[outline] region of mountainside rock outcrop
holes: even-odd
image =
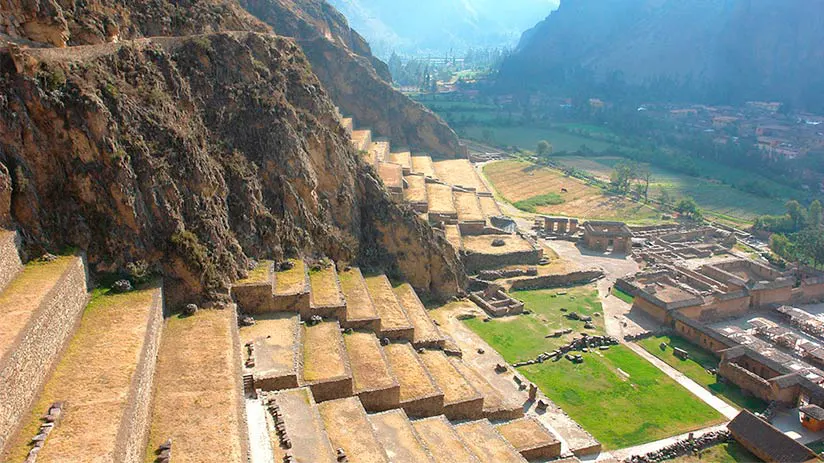
[[[562,0],[560,7],[544,21],[525,33],[515,54],[503,64],[499,82],[508,89],[542,90],[556,88],[612,91],[613,95],[628,89],[641,89],[645,97],[659,96],[684,100],[703,100],[722,103],[738,103],[748,100],[768,100],[785,102],[800,108],[824,109],[824,49],[820,45],[824,38],[824,0],[790,0],[779,2],[767,0]]]
[[[245,273],[252,257],[282,258],[287,255],[325,255],[342,262],[356,261],[402,274],[417,288],[444,298],[453,295],[466,283],[462,268],[448,244],[410,211],[391,202],[371,168],[362,163],[338,121],[335,109],[296,42],[269,34],[234,32],[181,37],[157,38],[80,47],[0,51],[0,68],[11,70],[0,77],[0,215],[18,225],[29,244],[51,250],[74,245],[86,250],[94,271],[122,271],[131,261],[147,261],[162,272],[173,289],[166,294],[179,299],[198,293],[211,298],[223,295],[230,281]]]

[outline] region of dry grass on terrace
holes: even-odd
[[[497,203],[494,198],[486,196],[479,196],[479,201],[481,205],[481,208],[485,217],[501,216],[502,214],[500,209]]]
[[[436,177],[434,165],[430,156],[413,156],[411,160],[412,162],[412,171],[418,173],[422,174],[427,177]]]
[[[323,322],[311,327],[304,325],[303,338],[303,376],[305,381],[310,382],[321,381],[334,378],[344,377],[346,373],[345,362],[346,354],[340,342],[341,333],[337,322]]]
[[[429,316],[427,310],[423,305],[411,285],[405,283],[393,289],[396,297],[401,305],[405,310],[408,317],[415,329],[414,338],[415,342],[441,339],[442,335],[436,327]]]
[[[471,385],[467,382],[453,365],[442,351],[428,350],[419,356],[423,362],[438,386],[444,394],[444,400],[445,404],[460,402],[476,398],[478,394]]]
[[[401,165],[403,168],[411,170],[412,165],[411,158],[411,153],[407,151],[408,152],[398,152],[389,154],[388,161],[397,164]]]
[[[458,425],[455,429],[469,449],[473,451],[482,461],[486,462],[507,463],[522,463],[526,461],[510,447],[496,431],[486,419],[479,421]]]
[[[396,329],[404,329],[413,328],[409,320],[394,294],[390,283],[385,275],[379,275],[365,278],[365,281],[376,309],[381,319],[381,330],[386,331]]]
[[[384,348],[391,367],[400,385],[400,398],[401,402],[427,397],[438,394],[440,392],[433,383],[422,364],[418,360],[411,344],[405,343],[389,344]]]
[[[430,213],[456,214],[457,212],[453,198],[452,188],[450,186],[438,184],[427,184],[427,192],[429,204],[429,209]]]
[[[376,319],[377,315],[361,273],[358,268],[351,268],[350,270],[339,273],[340,284],[347,301],[347,321],[357,320]]]
[[[268,313],[255,315],[255,325],[242,327],[239,329],[241,342],[244,345],[251,341],[256,341],[256,363],[255,370],[264,376],[286,374],[295,372],[296,347],[298,332],[298,315],[293,313]]]
[[[270,277],[270,271],[273,261],[269,260],[263,260],[258,262],[257,266],[253,270],[249,272],[247,278],[239,280],[234,284],[238,285],[248,285],[264,283],[268,282]]]
[[[360,463],[383,463],[389,461],[383,449],[375,437],[371,426],[359,400],[355,397],[324,402],[318,406],[328,434],[334,448],[343,448],[347,456],[351,456],[353,461]]]
[[[499,425],[497,428],[498,432],[516,449],[530,449],[553,442],[557,442],[557,439],[550,433],[538,422],[531,418],[524,418]]]
[[[210,461],[242,463],[241,437],[243,433],[238,411],[243,406],[239,395],[240,383],[232,334],[234,319],[229,310],[201,310],[193,317],[174,316],[166,321],[155,373],[154,400],[151,430],[146,462],[153,461],[157,447],[171,437],[174,443],[175,463],[202,462],[207,454]]]
[[[468,159],[454,159],[450,160],[439,161],[435,163],[435,170],[439,179],[451,185],[473,188],[477,191],[482,192],[488,192],[488,190],[478,176],[471,163]]]
[[[445,225],[444,230],[445,236],[448,242],[457,250],[463,249],[463,243],[462,238],[459,227],[456,225]]]
[[[45,262],[33,261],[25,265],[22,270],[8,285],[0,294],[0,346],[0,359],[4,356],[15,340],[20,331],[25,327],[48,293],[54,285],[67,270],[71,264],[75,263],[79,258],[74,256],[61,256],[51,262]]]
[[[370,420],[378,438],[381,443],[391,457],[393,462],[402,463],[422,463],[431,461],[429,455],[418,439],[403,409],[396,409],[391,411],[370,416]]]
[[[337,274],[334,264],[316,271],[312,269],[309,273],[312,305],[320,306],[337,306],[343,304],[337,282]]]
[[[463,444],[450,423],[442,416],[438,416],[416,421],[412,423],[419,436],[432,455],[436,463],[481,463],[477,459]]]
[[[370,154],[380,162],[386,162],[388,159],[390,151],[390,142],[385,140],[378,141],[373,141],[369,148]]]
[[[381,179],[388,188],[403,189],[403,172],[400,165],[381,162],[378,167],[378,172]]]
[[[117,443],[117,435],[129,396],[129,392],[148,328],[147,324],[155,295],[160,294],[158,287],[120,294],[98,291],[85,309],[78,329],[34,405],[16,441],[10,443],[11,453],[2,461],[23,461],[30,448],[29,440],[36,435],[41,422],[40,418],[52,403],[60,401],[65,402],[64,417],[49,436],[47,443],[38,455],[38,462],[68,462],[89,461],[89,455],[110,460]]]
[[[453,365],[473,387],[476,390],[484,397],[484,410],[498,410],[504,408],[512,408],[517,407],[517,404],[507,404],[502,394],[487,381],[476,371],[470,366],[459,359],[450,359]]]
[[[524,239],[516,235],[481,235],[477,236],[466,236],[462,237],[463,244],[464,248],[468,251],[486,254],[492,254],[496,255],[505,254],[516,252],[521,252],[533,250],[532,246]],[[500,247],[492,246],[492,242],[496,239],[503,239],[505,245]]]
[[[408,185],[404,192],[404,197],[405,201],[413,203],[420,203],[427,202],[427,189],[424,176],[412,175],[404,177]]]
[[[275,294],[292,294],[299,293],[304,291],[306,282],[305,279],[305,264],[302,260],[292,259],[289,261],[294,265],[292,269],[284,271],[275,272]]]
[[[459,219],[461,222],[472,221],[484,221],[485,217],[482,210],[476,194],[475,193],[459,192],[454,193],[456,207],[458,212]]]
[[[344,335],[344,341],[351,365],[355,389],[355,393],[389,388],[395,384],[392,374],[383,358],[378,340],[373,333],[357,332]]]

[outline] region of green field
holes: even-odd
[[[735,385],[717,382],[715,375],[708,372],[708,368],[717,368],[718,360],[713,354],[697,346],[682,338],[675,336],[659,336],[645,339],[638,342],[644,349],[662,360],[728,403],[739,408],[745,408],[754,412],[763,412],[767,405],[763,400],[745,394]],[[674,356],[672,346],[686,350],[689,354],[689,360],[681,360]],[[669,345],[666,350],[661,350],[659,345],[663,342]]]
[[[624,346],[614,346],[610,350],[584,353],[585,363],[574,364],[564,359],[523,367],[518,370],[578,422],[608,449],[623,448],[698,429],[724,421],[723,417],[643,359]],[[564,315],[570,312],[592,315],[596,330],[588,330],[594,334],[604,332],[603,319],[597,293],[591,285],[564,290],[515,291],[511,295],[525,302],[532,314],[493,320],[485,323],[478,319],[466,320],[466,324],[500,353],[510,363],[532,358],[565,343],[582,329],[583,322],[567,320]],[[573,328],[574,333],[560,338],[543,338],[557,329],[566,327]]]
[[[704,450],[697,455],[693,456],[686,456],[667,461],[670,463],[751,463],[760,462],[761,460],[751,453],[738,443],[733,441],[728,443],[721,444]]]
[[[634,298],[633,296],[617,288],[613,287],[611,291],[611,294],[616,297],[629,304],[633,304]]]
[[[596,152],[607,151],[615,146],[611,143],[593,139],[559,130],[538,127],[514,126],[485,127],[481,126],[468,126],[456,128],[461,137],[475,139],[481,141],[488,141],[496,145],[509,146],[515,146],[528,150],[535,150],[538,142],[542,140],[547,140],[552,144],[554,152],[577,152],[583,145]],[[484,140],[485,130],[492,135],[490,140]],[[494,115],[492,118],[483,120],[494,120]]]
[[[710,179],[693,177],[665,169],[647,165],[652,173],[652,181],[650,187],[650,197],[655,200],[663,190],[667,190],[673,197],[693,197],[702,209],[711,215],[722,219],[728,218],[734,221],[753,221],[757,216],[765,214],[780,214],[784,212],[784,199],[764,198],[736,189],[728,184],[746,180],[741,176],[752,177],[752,173],[730,172],[732,170],[714,164],[710,170],[715,178],[722,178],[726,183]],[[573,156],[562,156],[557,159],[564,165],[588,172],[600,178],[608,180],[614,166],[623,159],[612,156],[589,157]],[[778,194],[790,195],[786,188],[765,179],[758,179],[771,185]]]

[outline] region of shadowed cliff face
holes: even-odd
[[[17,222],[28,242],[51,250],[70,245],[86,250],[95,271],[115,271],[136,260],[147,260],[163,272],[172,288],[168,293],[175,300],[193,297],[192,292],[218,298],[230,282],[247,271],[250,256],[280,258],[286,255],[325,255],[343,262],[356,261],[401,273],[416,287],[443,297],[452,295],[465,283],[462,268],[447,244],[409,211],[391,203],[371,169],[360,162],[337,118],[334,107],[293,40],[252,33],[224,33],[180,38],[146,39],[132,42],[60,49],[29,49],[12,61],[9,54],[0,54],[2,67],[13,71],[0,81],[0,158],[0,217]]]

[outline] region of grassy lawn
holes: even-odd
[[[512,296],[525,302],[527,307],[532,313],[527,315],[497,319],[485,323],[479,318],[467,320],[464,322],[491,345],[510,363],[527,360],[567,342],[583,329],[584,322],[568,320],[560,309],[565,307],[569,312],[575,312],[592,316],[596,330],[588,330],[593,334],[600,334],[604,332],[604,318],[593,314],[600,314],[602,310],[596,290],[591,286],[585,286],[561,290],[512,291]],[[574,333],[557,338],[543,338],[545,336],[563,328],[572,328]]]
[[[634,297],[631,295],[625,292],[620,289],[613,287],[610,294],[629,304],[633,304]]]
[[[821,453],[824,452],[824,440],[821,440],[807,445],[810,449],[819,454],[823,454]]]
[[[706,369],[718,367],[718,359],[709,352],[680,337],[659,336],[648,338],[638,342],[644,349],[662,360],[728,403],[739,408],[745,408],[754,412],[762,412],[768,405],[760,399],[745,394],[735,385],[717,382],[715,375],[710,374]],[[673,348],[668,346],[674,346],[688,351],[690,359],[682,361],[673,355]],[[667,350],[661,350],[659,346],[663,342],[668,344]]]
[[[564,203],[564,199],[557,193],[551,193],[537,196],[528,199],[515,202],[513,205],[519,209],[526,211],[526,212],[537,213],[537,207],[556,205]]]
[[[587,353],[583,364],[573,364],[565,360],[522,367],[519,371],[541,389],[608,449],[622,448],[705,427],[723,421],[723,417],[650,364],[622,345],[607,350]],[[466,324],[500,353],[510,363],[531,358],[565,343],[582,330],[583,322],[567,320],[564,315],[572,311],[593,316],[596,327],[592,334],[603,333],[604,327],[600,304],[595,288],[591,285],[561,290],[514,291],[511,295],[525,302],[532,314],[493,320],[485,323],[480,319],[465,320]],[[543,338],[555,330],[566,327],[573,328],[573,334],[557,338]]]
[[[737,442],[729,442],[706,449],[696,456],[686,456],[671,460],[667,460],[671,463],[750,463],[761,461],[756,456],[752,454]]]

